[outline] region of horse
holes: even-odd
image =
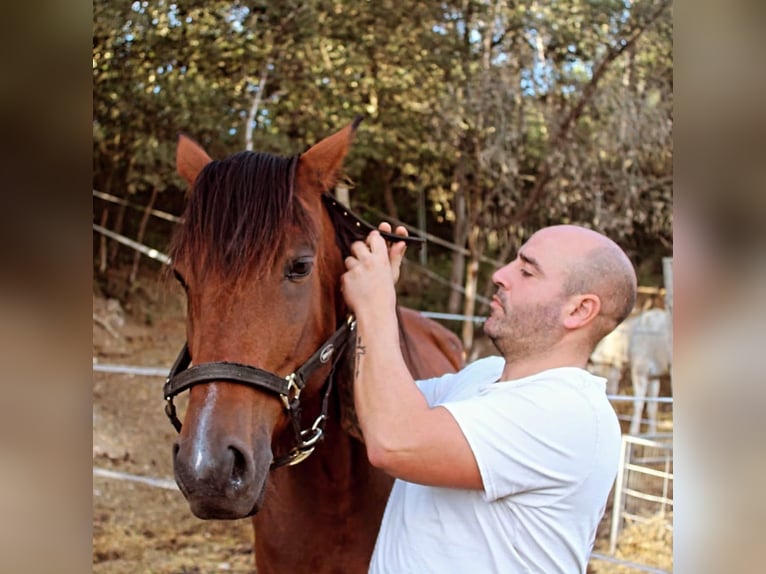
[[[657,422],[658,402],[655,400],[659,395],[661,377],[670,375],[672,360],[672,324],[670,312],[664,309],[649,309],[636,317],[631,325],[628,352],[631,378],[635,397],[633,414],[629,430],[630,434],[639,434],[645,403],[647,414],[649,435],[657,433]]]
[[[589,361],[589,367],[594,373],[607,378],[607,394],[616,395],[619,389],[619,384],[625,373],[629,374],[634,396],[633,411],[628,433],[635,435],[640,433],[644,407],[647,412],[649,434],[656,434],[658,405],[656,399],[659,395],[661,377],[669,376],[672,360],[672,326],[670,312],[664,309],[647,309],[626,319],[617,328],[602,339],[591,354]]]
[[[256,568],[258,573],[366,573],[393,478],[370,465],[353,406],[353,349],[356,326],[342,297],[340,281],[351,242],[364,238],[371,227],[331,195],[360,119],[291,158],[246,150],[216,161],[192,138],[180,134],[176,154],[177,170],[189,187],[183,219],[171,240],[172,271],[187,294],[187,340],[165,383],[166,412],[179,434],[172,449],[175,480],[195,516],[204,519],[237,519],[252,516]],[[461,342],[450,330],[412,310],[399,308],[400,342],[407,364],[416,380],[458,370],[465,363]],[[186,412],[179,416],[172,399],[188,389]],[[401,237],[384,234],[392,242]]]

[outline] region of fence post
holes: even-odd
[[[627,455],[628,443],[624,434],[621,441],[620,460],[617,476],[615,482],[615,489],[613,501],[612,518],[609,543],[609,552],[613,555],[616,549],[616,545],[620,527],[623,493],[625,478],[625,469],[627,462]]]

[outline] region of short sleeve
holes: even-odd
[[[498,388],[469,400],[443,403],[458,423],[476,458],[484,485],[484,495],[487,500],[494,500],[510,495],[534,491],[536,497],[561,497],[566,490],[583,479],[594,456],[597,439],[596,418],[586,398],[570,386],[536,381],[516,387],[511,383],[499,383]]]
[[[498,356],[489,356],[476,361],[457,373],[451,373],[438,377],[416,381],[417,386],[426,398],[429,406],[434,407],[451,400],[473,395],[478,387],[483,386],[497,379],[502,371],[504,360]]]
[[[450,373],[443,376],[420,380],[416,381],[416,385],[426,398],[429,406],[433,406],[437,404],[444,393],[445,389],[448,389],[454,383],[455,373]]]

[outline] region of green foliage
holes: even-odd
[[[401,218],[414,223],[418,194],[427,193],[429,228],[452,229],[445,238],[469,247],[475,254],[504,255],[542,224],[567,221],[585,224],[609,233],[629,248],[638,264],[667,255],[672,241],[672,24],[669,0],[573,0],[424,2],[420,0],[194,1],[145,0],[133,2],[93,0],[93,121],[94,187],[121,197],[154,188],[173,191],[183,186],[173,165],[178,132],[185,132],[205,146],[214,158],[244,149],[249,126],[254,148],[292,155],[351,121],[359,113],[366,115],[346,168],[355,185],[351,200],[387,210],[397,207]],[[253,125],[246,123],[255,103],[258,109]]]

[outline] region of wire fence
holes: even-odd
[[[605,562],[629,568],[638,572],[647,572],[655,574],[670,574],[668,571],[614,556],[624,522],[646,521],[646,515],[637,513],[630,505],[629,500],[640,500],[659,505],[659,512],[665,513],[673,504],[671,482],[673,478],[672,471],[672,434],[651,437],[639,437],[623,434],[622,443],[621,460],[614,488],[614,496],[609,543],[609,554],[595,552],[591,553],[591,560]],[[132,482],[167,490],[179,490],[173,478],[164,478],[121,472],[94,466],[92,476],[112,480]],[[97,372],[135,376],[166,377],[170,369],[116,364],[101,364],[94,361],[92,371]],[[658,494],[656,485],[638,485],[631,477],[637,475],[647,476],[659,479],[662,485]],[[659,449],[662,454],[658,456],[649,452],[639,451],[638,446]],[[610,400],[630,399],[632,397],[609,396]],[[656,469],[659,464],[663,470]]]
[[[624,566],[640,572],[659,574],[670,574],[665,570],[619,558],[614,555],[620,532],[625,523],[645,521],[646,517],[632,509],[631,502],[637,500],[658,505],[658,512],[663,513],[672,506],[672,439],[668,448],[667,437],[638,437],[624,434],[623,439],[620,465],[614,491],[615,492],[609,543],[609,555],[593,552],[590,559]],[[93,230],[101,235],[165,265],[169,265],[172,260],[164,253],[94,222]],[[135,482],[162,489],[179,490],[173,479],[138,475],[93,466],[93,476],[106,479]],[[169,369],[115,364],[102,364],[93,359],[93,371],[134,376],[166,377]],[[172,223],[181,222],[181,218],[161,210],[148,208],[112,195],[93,190],[93,196],[103,201],[138,210]],[[420,311],[424,316],[438,320],[483,323],[487,317],[425,311]],[[466,289],[440,276],[427,268],[412,261],[406,261],[406,265],[412,266],[417,272],[464,294]],[[389,217],[385,216],[387,220],[400,224],[440,245],[465,254],[465,249]],[[659,480],[660,487],[652,486],[651,491],[644,492],[641,487],[636,487],[635,475]],[[650,296],[665,295],[665,289],[641,286],[639,292]],[[627,395],[606,395],[612,403],[636,401],[640,399]],[[673,397],[646,397],[644,401],[673,404]],[[643,448],[659,449],[662,454],[653,457],[637,452]],[[502,264],[483,256],[482,261],[496,265]],[[490,300],[476,295],[477,301],[488,304]]]

